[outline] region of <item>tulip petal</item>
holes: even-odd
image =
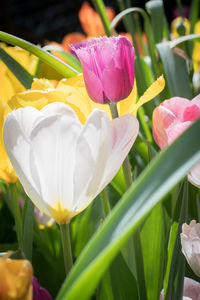
[[[153,82],[150,86],[139,99],[137,103],[135,104],[134,109],[132,112],[132,114],[136,116],[138,108],[144,104],[148,102],[158,95],[164,88],[165,86],[165,81],[163,76],[160,76],[157,80]]]
[[[58,223],[62,223],[67,218],[68,214],[72,209],[73,197],[73,173],[75,162],[75,152],[76,144],[82,125],[72,118],[65,118],[65,115],[50,115],[40,122],[33,130],[31,136],[31,147],[33,152],[32,159],[34,160],[38,176],[38,181],[40,184],[40,193],[43,200],[50,208],[52,212],[52,216]],[[48,145],[48,152],[46,147],[46,145]]]
[[[77,206],[83,205],[84,207],[88,202],[87,206],[91,201],[99,192],[97,192],[105,172],[106,165],[109,158],[109,155],[112,149],[112,137],[111,124],[107,114],[104,111],[94,110],[88,119],[86,123],[80,139],[83,138],[86,140],[90,148],[90,152],[92,157],[91,163],[92,162],[91,166],[92,176],[89,177],[85,183],[85,194],[81,195],[80,191],[78,190],[80,196],[78,198]],[[79,181],[79,177],[78,173],[81,168],[77,166],[75,173],[75,182]]]
[[[132,115],[128,114],[118,118],[114,119],[112,122],[113,137],[112,142],[112,149],[110,153],[106,170],[102,179],[101,185],[101,189],[103,189],[112,179],[120,167],[124,160],[128,154],[138,134],[139,130],[139,124],[138,120]]]
[[[199,188],[200,188],[200,163],[196,164],[198,165],[194,165],[196,166],[192,168],[188,174],[188,180],[194,185]]]
[[[86,65],[82,65],[84,74],[85,86],[86,84],[87,91],[91,99],[92,99],[96,102],[104,104],[104,98],[102,84],[99,78],[92,72],[89,69]]]
[[[175,115],[163,105],[160,105],[154,110],[152,119],[153,123],[153,136],[156,142],[162,150],[164,148],[168,145],[168,137],[166,133],[166,128],[168,128],[171,123],[174,122],[175,118]]]
[[[21,126],[16,117],[18,115],[18,111],[16,111],[15,114],[9,114],[4,125],[4,130],[3,135],[5,147],[9,157],[16,172],[27,194],[30,198],[38,207],[40,209],[48,214],[49,211],[45,204],[42,200],[39,193],[38,189],[33,179],[31,170],[30,169],[30,144],[25,135]],[[27,116],[29,113],[29,108],[26,108]],[[32,115],[30,114],[30,120]],[[20,116],[20,111],[19,114]]]

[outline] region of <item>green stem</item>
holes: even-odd
[[[138,280],[138,284],[139,290],[140,300],[147,300],[146,288],[145,281],[144,267],[143,260],[142,248],[139,229],[137,229],[133,236],[135,255],[136,267],[136,271]],[[130,164],[129,160],[127,156],[122,166],[126,185],[127,189],[129,188],[132,183],[132,178]],[[118,113],[116,104],[112,103],[111,102],[110,107],[110,108],[112,116],[113,119],[118,117],[119,115]]]
[[[11,197],[12,205],[12,211],[14,218],[16,227],[17,237],[19,248],[23,249],[22,248],[22,219],[19,205],[18,200],[17,188],[15,183],[11,183],[10,186]]]
[[[108,196],[107,189],[108,188],[104,188],[102,192],[100,193],[101,201],[104,213],[105,218],[109,213],[110,213],[111,209]]]
[[[142,107],[140,107],[138,111],[138,116],[142,125],[142,127],[144,131],[146,138],[149,143],[152,143],[153,142],[152,137],[152,135],[147,122],[146,122],[144,117],[145,115],[144,108]]]
[[[60,227],[61,233],[61,237],[63,249],[64,262],[65,266],[66,275],[68,274],[73,264],[72,254],[71,245],[70,233],[69,224],[61,224]]]

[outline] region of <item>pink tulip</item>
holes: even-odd
[[[193,280],[189,278],[185,277],[184,280],[184,287],[183,296],[183,300],[200,300],[200,284],[194,280]],[[163,289],[160,296],[160,300],[163,300]]]
[[[200,277],[200,223],[196,223],[196,221],[192,220],[188,226],[186,223],[183,224],[182,229],[181,237],[182,251],[187,260],[188,263],[196,275]]]
[[[111,102],[117,102],[127,97],[132,91],[134,80],[134,59],[135,53],[133,47],[127,38],[121,36],[108,38],[107,37],[96,38],[88,40],[85,45],[77,49],[71,45],[72,50],[76,53],[82,64],[85,83],[89,95],[95,102],[103,104]]]
[[[200,117],[200,94],[193,99],[193,100],[189,100],[184,98],[176,97],[170,99],[163,102],[154,110],[153,115],[153,135],[156,142],[162,150],[170,144],[190,126],[191,126],[194,121]],[[188,175],[188,178],[191,183],[200,188],[200,163],[193,168],[191,170]]]

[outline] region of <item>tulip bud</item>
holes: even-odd
[[[112,102],[117,102],[128,97],[132,90],[134,81],[134,61],[135,53],[133,47],[127,38],[121,36],[108,38],[108,37],[95,38],[88,41],[81,47],[77,49],[72,46],[72,50],[76,53],[82,64],[84,78],[87,91],[92,100],[98,103],[104,104]]]

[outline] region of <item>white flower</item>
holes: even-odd
[[[32,107],[20,108],[10,113],[5,120],[4,129],[4,142],[8,155],[19,178],[27,194],[37,207],[60,224],[68,223],[72,217],[84,210],[112,179],[118,170],[133,144],[138,133],[139,127],[137,119],[131,115],[125,115],[112,121],[110,121],[106,113],[100,110],[94,110],[90,115],[86,123],[82,125],[75,113],[70,107],[62,103],[52,103],[44,107],[40,112]]]

